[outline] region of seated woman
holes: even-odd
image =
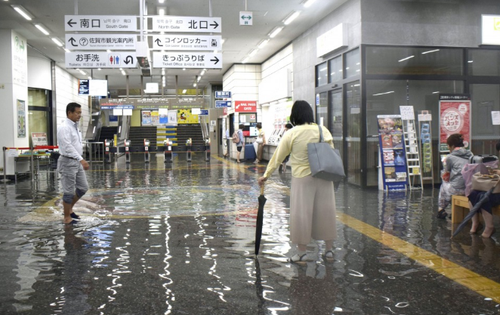
[[[489,238],[495,233],[495,229],[493,223],[492,208],[500,205],[500,193],[495,193],[490,195],[488,199],[481,206],[481,212],[485,224],[485,228],[481,236],[484,238]],[[486,193],[485,191],[472,190],[469,196],[470,210],[479,202]],[[472,217],[472,224],[470,232],[472,234],[476,234],[479,227],[479,212]],[[500,141],[498,141],[496,145],[496,150],[500,152]],[[500,174],[500,170],[494,170],[493,173]]]
[[[472,153],[464,148],[464,140],[462,134],[452,134],[447,139],[447,144],[450,152],[445,161],[444,172],[442,176],[443,182],[440,188],[438,202],[438,211],[437,218],[446,219],[447,215],[445,209],[451,202],[451,195],[465,195],[465,183],[461,172],[464,166],[468,163],[469,159],[472,155]]]

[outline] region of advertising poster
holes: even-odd
[[[402,120],[400,115],[378,115],[377,119],[379,131],[379,137],[381,157],[381,164],[383,172],[383,183],[387,190],[405,190],[407,187],[407,173],[406,158],[404,144]]]
[[[152,124],[155,125],[159,125],[159,112],[157,111],[153,111],[151,112],[151,116]]]
[[[180,109],[179,111],[178,109],[177,120],[178,124],[195,124],[199,123],[199,115],[195,115],[191,113],[191,109]]]
[[[17,124],[18,138],[25,138],[26,136],[26,116],[25,105],[25,101],[21,100],[17,100],[17,115],[18,119],[17,120]]]
[[[142,111],[142,125],[150,125],[152,124],[151,111]]]
[[[439,147],[440,152],[449,152],[446,142],[447,138],[452,134],[459,133],[463,135],[465,148],[470,150],[470,140],[471,118],[470,113],[471,103],[467,96],[459,95],[440,95],[439,108],[440,117],[439,126],[440,130]]]
[[[168,113],[168,124],[173,125],[177,125],[177,110],[169,110]]]

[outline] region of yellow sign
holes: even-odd
[[[179,109],[177,112],[177,123],[180,124],[195,124],[199,123],[199,115],[195,115],[191,113],[191,109]]]

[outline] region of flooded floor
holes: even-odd
[[[500,232],[495,233],[492,239],[484,239],[477,235],[469,235],[467,226],[455,239],[451,239],[451,221],[436,219],[438,189],[386,194],[377,190],[364,190],[348,185],[341,185],[336,196],[338,238],[335,243],[335,259],[329,262],[323,258],[324,243],[313,241],[308,247],[310,260],[304,265],[291,264],[286,259],[296,251],[289,241],[289,200],[290,170],[284,174],[275,173],[265,188],[266,202],[261,252],[257,258],[254,254],[255,222],[260,192],[256,179],[265,171],[265,164],[241,163],[214,157],[207,163],[199,152],[187,163],[184,155],[176,156],[172,164],[165,164],[161,155],[151,157],[148,165],[137,154],[128,166],[123,157],[108,166],[95,162],[87,173],[90,189],[73,210],[83,218],[75,226],[65,226],[62,221],[61,190],[57,174],[41,171],[38,180],[32,183],[29,178],[0,186],[1,211],[0,216],[0,314],[364,314],[500,314]],[[495,217],[495,226],[500,227],[499,218]]]

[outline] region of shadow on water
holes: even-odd
[[[129,166],[121,160],[110,165],[94,163],[87,174],[91,189],[74,208],[83,218],[74,226],[63,226],[58,176],[42,174],[35,190],[29,180],[1,186],[0,202],[4,205],[0,220],[0,253],[2,257],[1,271],[4,284],[0,288],[0,313],[5,314],[291,314],[498,314],[498,303],[487,299],[407,257],[402,252],[384,245],[370,237],[369,233],[349,222],[337,222],[338,238],[335,243],[335,259],[331,262],[323,259],[324,243],[313,241],[308,247],[310,260],[304,265],[290,264],[286,258],[295,252],[289,237],[289,197],[290,173],[275,174],[266,187],[266,201],[261,252],[258,257],[253,256],[257,199],[260,193],[256,181],[265,168],[251,163],[236,163],[216,158],[207,163],[196,153],[189,164],[179,154],[170,165],[154,155],[150,164],[134,159]],[[445,258],[493,280],[499,282],[499,248],[496,238],[486,239],[464,233],[451,241],[451,222],[435,219],[437,191],[429,189],[419,192],[387,194],[374,190],[365,190],[342,184],[336,195],[337,211],[408,243]]]

